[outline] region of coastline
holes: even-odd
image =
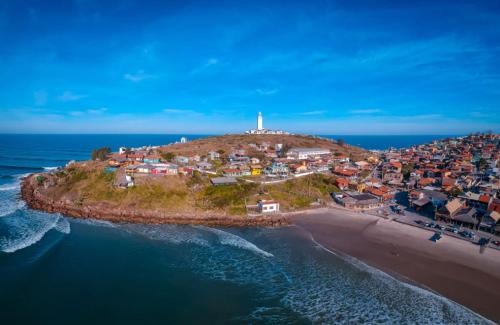
[[[246,227],[259,226],[276,227],[288,225],[288,219],[281,215],[267,215],[254,217],[250,218],[246,216],[235,216],[212,211],[202,212],[195,214],[183,214],[159,211],[138,210],[109,208],[104,205],[97,205],[93,206],[85,205],[79,206],[71,202],[65,201],[55,201],[40,192],[37,188],[34,178],[35,174],[31,174],[22,179],[21,184],[21,197],[30,208],[51,213],[60,213],[74,218],[103,220],[118,223],[166,224],[218,226],[227,227]]]
[[[437,243],[430,241],[431,233],[425,230],[372,216],[354,212],[332,209],[323,209],[319,211],[311,211],[290,216],[290,223],[309,233],[313,240],[327,250],[352,257],[398,278],[410,284],[427,289],[454,301],[495,322],[500,322],[500,310],[497,303],[500,299],[500,251],[487,248],[483,254],[479,254],[479,246],[454,238],[446,236]]]

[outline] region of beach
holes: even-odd
[[[493,321],[500,322],[500,310],[497,305],[500,300],[500,250],[486,249],[481,255],[478,246],[456,238],[445,236],[436,243],[429,240],[433,232],[373,216],[339,209],[323,209],[290,216],[291,223],[309,233],[316,242],[327,249],[354,257],[370,265],[413,284],[426,288],[465,306]]]

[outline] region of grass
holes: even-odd
[[[75,167],[67,170],[60,178],[59,184],[54,190],[54,194],[60,198],[67,198],[74,201],[79,205],[97,203],[106,203],[112,206],[119,206],[125,208],[136,208],[152,210],[181,211],[192,211],[197,209],[225,211],[234,215],[244,215],[246,211],[245,204],[254,204],[260,199],[272,199],[278,201],[283,211],[305,208],[318,200],[329,200],[329,194],[339,190],[334,184],[334,177],[321,174],[316,174],[286,181],[282,183],[262,185],[256,183],[242,182],[234,185],[212,186],[207,176],[197,174],[193,177],[178,176],[146,177],[136,180],[136,186],[126,189],[119,189],[113,186],[115,178],[115,173],[105,173],[102,168],[83,168]]]

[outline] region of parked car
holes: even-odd
[[[495,245],[495,246],[499,246],[500,248],[500,241],[495,240],[494,239],[491,243]]]
[[[457,234],[458,232],[458,230],[456,228],[452,227],[446,227],[445,230],[449,232],[451,232]]]

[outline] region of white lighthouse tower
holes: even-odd
[[[289,134],[288,132],[280,130],[276,130],[264,129],[263,126],[263,120],[262,113],[260,112],[258,113],[257,122],[257,128],[246,131],[245,130],[245,134]]]
[[[258,113],[257,124],[257,130],[263,130],[263,120],[261,112]]]

